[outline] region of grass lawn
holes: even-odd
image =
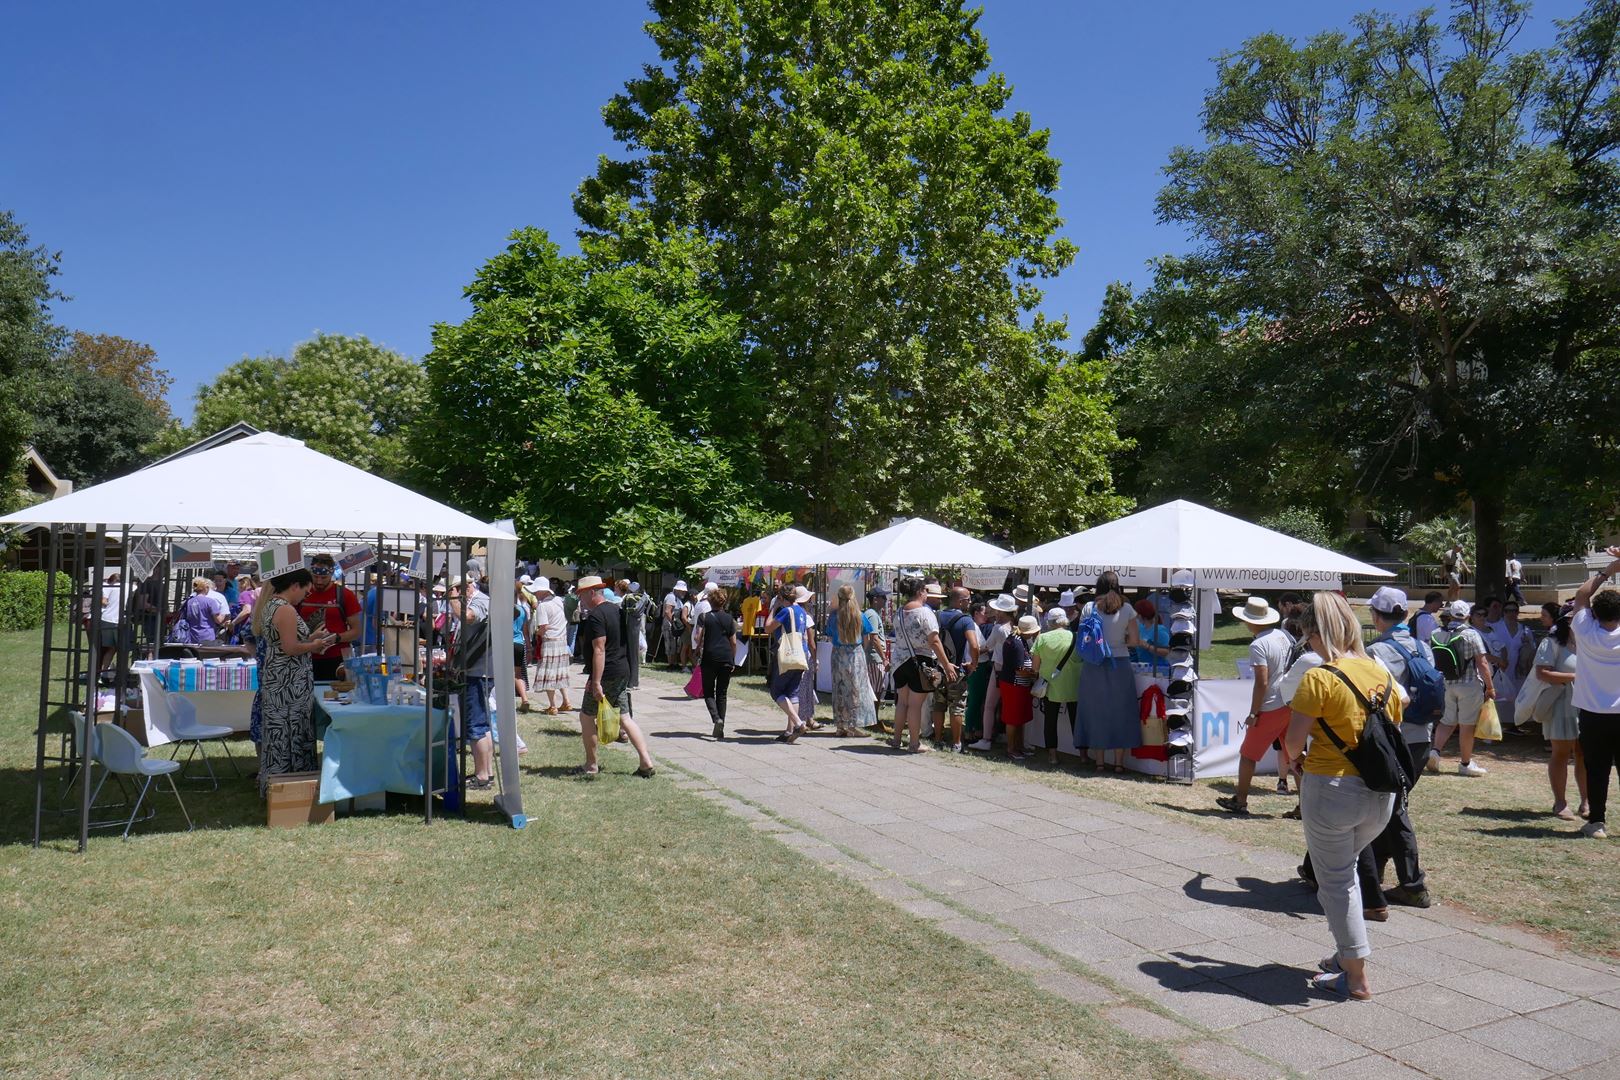
[[[1431,894],[1494,922],[1517,924],[1547,934],[1588,955],[1612,959],[1620,955],[1620,848],[1580,838],[1575,824],[1552,818],[1546,746],[1539,738],[1512,736],[1502,745],[1481,744],[1476,759],[1490,771],[1483,779],[1456,776],[1456,742],[1453,738],[1444,774],[1424,776],[1412,798],[1412,814]],[[1252,817],[1237,820],[1215,806],[1215,798],[1234,789],[1230,779],[1200,781],[1191,786],[1164,783],[1145,777],[1125,777],[1020,766],[1006,760],[999,746],[993,757],[944,755],[939,758],[968,769],[1021,769],[1035,780],[1078,793],[1152,811],[1227,838],[1304,854],[1301,823],[1281,817],[1297,800],[1274,794],[1275,778],[1258,778],[1252,794]],[[1201,652],[1201,668],[1207,677],[1234,677],[1236,658],[1246,656],[1249,634],[1245,627],[1231,620],[1216,625],[1215,648]],[[772,708],[761,677],[733,681],[737,701]],[[656,676],[682,682],[675,674],[653,667]],[[819,718],[829,720],[831,704],[824,701]],[[1573,774],[1569,783],[1570,799],[1577,798]]]
[[[522,761],[529,829],[514,833],[489,813],[427,827],[408,813],[362,817],[295,831],[268,831],[248,780],[186,794],[202,830],[185,834],[171,800],[127,842],[97,833],[85,858],[57,842],[38,852],[29,847],[38,634],[0,635],[0,954],[0,994],[9,1014],[0,1031],[0,1075],[383,1075],[1023,1077],[1190,1077],[1160,1047],[1132,1037],[792,851],[669,781],[632,778],[633,758],[614,748],[603,757],[609,774],[592,783],[559,776],[580,757],[577,736],[564,721],[522,720],[532,748]]]

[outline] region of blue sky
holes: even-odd
[[[600,120],[600,106],[655,53],[641,27],[649,15],[642,0],[594,0],[590,3],[162,5],[15,3],[7,8],[8,62],[0,67],[0,114],[5,116],[0,205],[15,212],[37,241],[62,252],[60,323],[149,342],[175,377],[172,405],[188,417],[195,387],[244,355],[281,354],[316,331],[367,335],[415,357],[427,351],[432,323],[463,318],[462,288],[514,227],[538,225],[572,248],[571,192],[613,146]],[[1109,280],[1147,281],[1146,261],[1180,245],[1178,233],[1154,222],[1153,201],[1170,148],[1198,141],[1197,115],[1218,54],[1267,29],[1298,36],[1346,25],[1373,0],[1266,0],[1105,5],[1088,0],[986,0],[983,22],[995,66],[1014,84],[1013,105],[1053,132],[1052,150],[1063,163],[1060,204],[1080,257],[1048,290],[1047,311],[1069,315],[1076,339],[1090,324]],[[1525,44],[1541,45],[1580,6],[1571,0],[1543,0]],[[1383,11],[1412,12],[1420,4],[1383,0]]]

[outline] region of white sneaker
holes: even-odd
[[[967,749],[979,751],[988,751],[992,749],[993,745],[990,741],[982,739],[978,741],[968,745]]]
[[[1425,765],[1425,771],[1431,773],[1440,773],[1440,758],[1438,753],[1431,750],[1428,755]]]
[[[1487,776],[1488,770],[1473,763],[1468,763],[1459,763],[1457,771],[1459,775],[1473,777]]]
[[[1588,838],[1601,839],[1607,839],[1607,834],[1604,822],[1599,821],[1597,822],[1591,822],[1583,826],[1581,830],[1582,835]]]

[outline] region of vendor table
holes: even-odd
[[[383,792],[419,795],[424,792],[424,707],[419,705],[379,705],[343,704],[317,696],[313,704],[317,735],[323,737],[320,801],[329,802]],[[445,739],[447,718],[443,710],[434,710],[434,741]],[[435,768],[435,788],[444,788],[444,776]]]
[[[1254,684],[1251,680],[1234,679],[1230,680],[1204,679],[1196,684],[1192,721],[1195,773],[1199,779],[1237,776],[1240,749],[1244,733],[1240,725],[1248,712]],[[1043,703],[1036,701],[1035,716],[1026,731],[1026,746],[1045,748]],[[1128,753],[1124,763],[1133,770],[1153,775],[1166,775],[1166,762],[1137,757]],[[1059,751],[1071,754],[1075,752],[1071,730],[1061,717],[1058,728]],[[1137,672],[1136,679],[1138,696],[1155,683],[1163,690],[1168,680]],[[1257,767],[1259,774],[1275,774],[1277,767],[1276,753],[1271,749]]]
[[[255,690],[212,690],[177,692],[166,691],[150,670],[137,670],[141,692],[148,747],[173,743],[173,724],[169,702],[172,697],[181,697],[190,701],[195,709],[197,721],[201,724],[229,726],[233,731],[244,732],[249,730]]]

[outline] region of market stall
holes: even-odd
[[[216,542],[256,550],[275,543],[285,550],[345,552],[369,542],[416,554],[426,566],[439,566],[451,552],[477,541],[488,545],[488,586],[491,596],[510,596],[517,541],[509,526],[486,523],[306,447],[302,442],[267,432],[160,463],[146,469],[7,516],[0,524],[50,527],[47,619],[41,663],[40,712],[36,775],[35,844],[40,841],[48,761],[72,766],[91,782],[80,785],[79,834],[81,851],[87,842],[90,797],[98,770],[89,740],[67,737],[72,751],[53,757],[47,753],[47,734],[61,729],[53,718],[69,710],[93,725],[98,695],[86,692],[100,682],[100,653],[74,620],[56,620],[55,569],[69,562],[93,568],[65,607],[84,611],[100,594],[110,568],[106,553],[114,544],[133,561],[139,551],[177,562]],[[428,703],[414,709],[424,777],[448,772],[453,748],[433,710],[432,666],[424,672]],[[515,754],[500,759],[501,793],[494,802],[517,828],[524,824]],[[501,694],[495,726],[505,746],[517,745],[514,702]],[[512,684],[511,652],[491,649],[491,674],[497,687]],[[493,604],[490,613],[490,638],[503,641],[512,631],[509,605]],[[250,500],[220,498],[221,478],[245,478],[254,494]],[[117,649],[115,686],[136,687],[127,645]],[[432,820],[432,791],[424,801],[424,818]],[[146,689],[169,694],[167,686]]]
[[[1196,594],[1197,648],[1208,648],[1219,599],[1216,590],[1338,590],[1344,574],[1388,577],[1389,572],[1321,547],[1184,500],[1176,500],[1010,556],[1002,565],[1027,570],[1031,584],[1042,586],[1090,586],[1103,571],[1115,571],[1124,589],[1164,589],[1178,569],[1190,572]],[[1195,774],[1205,777],[1236,776],[1242,733],[1240,723],[1248,712],[1252,684],[1246,679],[1197,679],[1192,689],[1191,738]],[[1163,773],[1164,762],[1132,756],[1126,762],[1141,771]],[[1041,725],[1032,725],[1030,745],[1042,745]],[[1068,732],[1060,732],[1060,751],[1073,752]],[[1156,680],[1138,671],[1139,693]],[[1261,765],[1275,771],[1274,757]]]

